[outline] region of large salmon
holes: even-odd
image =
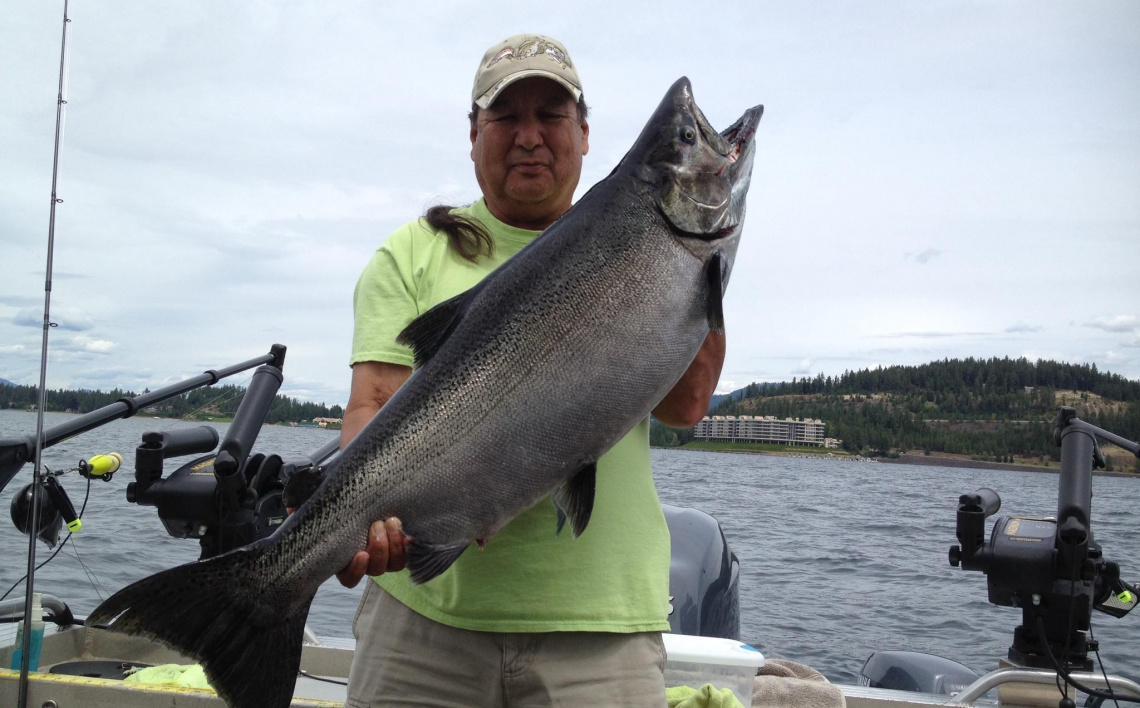
[[[99,606],[87,622],[154,638],[200,660],[212,685],[234,708],[281,707],[289,704],[299,663],[305,619],[317,588],[366,546],[366,533],[371,521],[397,515],[410,538],[406,563],[415,582],[427,582],[443,572],[475,541],[489,539],[513,518],[549,496],[576,536],[586,531],[593,504],[596,461],[652,410],[684,373],[710,331],[723,328],[722,298],[741,231],[761,107],[752,108],[724,133],[714,132],[694,102],[689,81],[675,82],[620,165],[544,233],[471,290],[426,312],[400,335],[415,351],[416,371],[334,463],[321,487],[273,536],[224,555],[164,571],[124,588]]]

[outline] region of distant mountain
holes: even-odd
[[[769,382],[759,382],[733,391],[727,394],[715,394],[710,398],[709,411],[710,413],[722,403],[726,401],[739,401],[745,398],[757,396],[770,389],[782,385],[781,383]]]
[[[748,387],[744,387],[726,394],[715,394],[710,398],[709,409],[710,412],[723,402],[727,400],[739,401],[744,397]]]
[[[0,386],[8,386],[13,387],[17,385],[15,383],[3,378],[0,378]]]
[[[967,358],[942,360],[916,366],[896,366],[845,372],[839,376],[820,375],[774,384],[755,384],[727,395],[712,408],[717,415],[770,415],[779,418],[814,418],[825,422],[827,436],[840,439],[844,448],[852,452],[873,452],[880,455],[914,450],[977,456],[981,459],[1028,461],[1059,458],[1059,450],[1053,442],[1052,427],[1060,405],[1074,406],[1082,419],[1129,439],[1140,439],[1140,382],[1098,370],[1096,366],[1044,360]],[[676,441],[683,445],[685,436],[678,432]]]
[[[217,418],[233,418],[244,395],[246,389],[228,384],[198,389],[172,397],[147,408],[152,414],[172,418],[200,419]],[[134,397],[137,393],[115,389],[107,392],[82,389],[48,389],[46,393],[45,409],[49,411],[62,411],[87,413],[127,397]],[[341,406],[307,402],[277,394],[267,415],[266,423],[311,420],[316,417],[339,418],[344,414]],[[38,403],[37,387],[16,384],[0,379],[0,398],[0,409],[30,409]]]

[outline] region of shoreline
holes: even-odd
[[[898,458],[868,458],[847,454],[829,456],[825,453],[786,452],[761,450],[721,450],[696,447],[680,446],[678,447],[656,447],[652,449],[672,450],[688,452],[706,452],[753,455],[765,455],[781,457],[812,458],[830,461],[872,462],[890,464],[908,464],[924,466],[953,467],[972,469],[985,469],[1060,474],[1060,466],[1038,466],[1013,463],[998,463],[952,457],[901,454]],[[1122,471],[1093,470],[1093,476],[1119,477],[1140,479],[1140,474]]]

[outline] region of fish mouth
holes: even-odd
[[[729,162],[725,165],[730,169],[734,166],[742,163],[750,166],[752,156],[754,152],[754,137],[764,111],[763,105],[759,105],[747,110],[733,125],[721,132],[718,136],[726,146],[726,150],[721,153]]]

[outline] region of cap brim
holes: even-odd
[[[527,69],[515,72],[497,82],[481,96],[475,99],[474,103],[482,109],[486,109],[490,107],[498,96],[509,86],[519,80],[531,77],[541,77],[555,81],[569,92],[575,102],[580,99],[582,91],[563,77],[555,73],[540,69]]]

